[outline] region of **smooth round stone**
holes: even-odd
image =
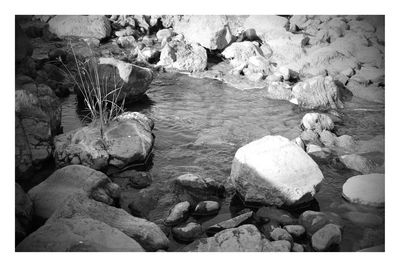
[[[202,234],[202,228],[200,224],[192,222],[191,222],[187,224],[186,225],[172,228],[172,233],[175,239],[176,239],[181,241],[190,242],[194,240]]]
[[[317,251],[324,251],[328,250],[331,246],[340,244],[342,239],[340,227],[334,224],[327,224],[312,235],[311,241],[312,243],[312,247]]]
[[[173,226],[178,224],[185,220],[189,211],[190,205],[191,204],[187,201],[183,202],[181,202],[177,204],[172,208],[168,217],[164,220],[165,225],[169,226]]]
[[[202,201],[197,204],[197,205],[194,212],[195,215],[212,215],[218,213],[220,206],[218,202],[214,201]]]
[[[385,179],[384,174],[379,174],[375,173],[375,174],[362,175],[354,176],[350,178],[345,182],[343,186],[343,190],[342,194],[345,199],[351,202],[361,204],[378,207],[384,206],[385,202],[385,196],[384,189]]]
[[[292,252],[304,252],[304,248],[301,244],[295,243],[293,243],[292,250]]]
[[[305,228],[301,225],[287,225],[282,228],[287,231],[291,236],[296,237],[301,237],[305,232]]]
[[[281,228],[275,228],[271,233],[271,238],[276,241],[281,240],[286,240],[292,243],[293,241],[293,239],[291,235],[285,230]]]

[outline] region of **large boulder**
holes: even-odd
[[[31,200],[27,194],[23,190],[19,184],[15,183],[15,220],[16,226],[15,233],[16,243],[19,243],[28,234],[31,229],[32,218],[33,214],[33,204]]]
[[[315,162],[297,145],[284,137],[278,136],[266,136],[241,147],[236,153],[232,165],[230,178],[235,186],[236,190],[245,202],[280,206],[285,205],[289,206],[299,204],[311,200],[317,191],[319,185],[323,178],[322,173]]]
[[[26,238],[16,247],[16,251],[21,252],[84,252],[118,252],[122,251],[131,252],[143,252],[144,250],[137,242],[120,231],[102,222],[88,218],[67,218],[60,219],[50,223],[47,223]]]
[[[111,32],[111,26],[108,19],[104,16],[92,15],[87,16],[75,15],[58,15],[49,20],[49,30],[60,38],[72,36],[77,37],[90,38],[103,39],[110,36]]]
[[[58,136],[54,140],[55,147],[54,156],[58,166],[65,166],[71,164],[81,164],[97,170],[112,167],[120,169],[132,164],[141,164],[145,162],[150,154],[154,143],[154,136],[151,131],[154,125],[152,121],[144,115],[136,112],[127,112],[118,116],[105,126],[103,139],[101,137],[99,124],[95,122],[89,125]]]
[[[84,219],[88,218],[106,223],[108,225],[119,230],[139,243],[144,249],[151,251],[155,251],[159,249],[164,249],[168,248],[169,240],[162,231],[156,224],[141,218],[134,217],[122,209],[116,208],[89,198],[84,194],[78,193],[70,196],[65,202],[65,204],[55,211],[53,215],[49,218],[48,223],[56,222],[61,219],[75,218]]]
[[[57,170],[43,182],[29,190],[28,194],[32,201],[34,206],[34,214],[40,218],[47,219],[51,216],[56,209],[62,206],[71,194],[82,193],[90,196],[93,192],[99,188],[104,188],[106,184],[111,182],[107,176],[100,172],[81,165],[71,165]]]
[[[344,198],[351,202],[361,204],[372,206],[380,207],[384,206],[385,202],[385,178],[384,174],[373,173],[375,174],[360,175],[354,176],[350,178],[345,182],[343,186],[343,190],[342,194]]]
[[[196,43],[186,43],[182,41],[177,41],[166,44],[161,51],[160,60],[157,64],[166,68],[172,68],[177,69],[183,71],[196,72],[203,71],[207,66],[207,53],[205,48]]]
[[[117,103],[125,99],[126,102],[138,100],[136,99],[145,93],[149,87],[154,77],[152,70],[132,64],[113,58],[99,58],[97,66],[99,75],[102,80],[108,81],[106,88],[106,94],[112,92],[116,88],[120,88],[118,94]],[[77,93],[81,96],[81,92],[78,89]]]
[[[298,83],[293,87],[292,92],[293,96],[297,101],[299,106],[309,109],[336,109],[342,107],[342,104],[339,98],[339,90],[331,76],[317,76]]]
[[[41,169],[52,156],[52,137],[59,131],[61,122],[61,108],[58,100],[53,91],[47,86],[43,84],[37,85],[25,76],[18,76],[16,80],[15,101],[15,142],[15,167],[17,179],[27,179],[36,171]]]
[[[202,15],[186,15],[181,17],[176,17],[174,25],[174,31],[179,34],[183,34],[185,38],[188,42],[198,43],[202,46],[208,49],[213,50],[217,49],[222,50],[233,41],[233,37],[229,26],[227,22],[227,17],[222,15],[210,15],[206,16]]]

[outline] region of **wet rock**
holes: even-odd
[[[303,236],[304,235],[306,231],[304,227],[301,225],[286,225],[282,228],[284,229],[292,236],[295,238],[299,238]]]
[[[199,176],[194,174],[189,173],[180,176],[176,178],[176,184],[186,190],[190,194],[196,197],[218,196],[222,196],[226,190],[222,184],[211,178]]]
[[[201,202],[196,205],[198,206],[196,206],[193,214],[196,215],[212,215],[217,214],[220,208],[220,206],[218,202],[214,201],[201,201]]]
[[[230,60],[230,64],[234,67],[242,66],[245,65],[249,64],[249,60],[254,56],[259,56],[263,57],[263,54],[260,48],[254,45],[253,42],[247,41],[243,41],[245,42],[234,43],[232,44],[223,51],[222,54],[225,58]]]
[[[49,22],[49,30],[56,35],[61,38],[70,36],[81,37],[90,37],[99,39],[103,39],[110,36],[111,31],[111,27],[108,19],[104,16],[98,16],[92,15],[88,16],[70,15],[59,15],[52,18]]]
[[[267,237],[265,238],[271,239],[271,234],[276,228],[280,228],[280,226],[278,222],[274,221],[269,221],[261,226],[261,232]]]
[[[290,241],[285,240],[281,240],[269,242],[268,240],[264,240],[263,252],[290,252],[292,246]]]
[[[184,221],[187,217],[189,211],[190,205],[191,204],[187,201],[183,202],[181,202],[175,205],[171,210],[169,215],[164,221],[165,225],[169,226],[173,226],[178,224]]]
[[[317,231],[327,224],[329,223],[329,219],[327,215],[321,212],[318,212],[309,210],[302,213],[299,218],[299,222],[306,230],[307,234],[311,236],[312,235]]]
[[[17,76],[16,80],[15,101],[15,114],[16,118],[15,125],[15,136],[16,140],[15,145],[16,175],[17,179],[29,179],[34,172],[41,169],[44,165],[52,156],[52,139],[54,134],[58,133],[61,123],[61,110],[59,102],[53,91],[47,86],[43,84],[36,85],[30,82],[25,82]]]
[[[289,206],[310,201],[318,189],[318,184],[322,181],[323,177],[316,163],[299,147],[285,138],[280,136],[268,136],[241,147],[236,153],[232,165],[230,178],[236,189],[239,194],[245,202],[266,205],[280,206],[285,205]]]
[[[263,240],[261,234],[258,230],[254,225],[247,224],[241,226],[237,228],[229,229],[219,232],[215,236],[207,238],[203,238],[195,241],[184,248],[183,247],[183,251],[204,252],[257,252],[262,251],[263,247]]]
[[[289,243],[293,243],[293,237],[284,229],[280,228],[276,228],[270,233],[271,239],[272,239],[276,241],[281,240],[285,240],[291,242]]]
[[[155,223],[139,218],[132,216],[125,211],[88,198],[85,194],[81,194],[77,193],[70,196],[65,202],[65,204],[55,211],[51,218],[49,218],[48,223],[65,218],[89,218],[103,222],[112,227],[121,231],[138,242],[147,250],[154,251],[158,249],[164,249],[169,247],[169,240],[162,231]]]
[[[73,159],[76,158],[76,163],[91,167],[97,170],[109,167],[113,167],[120,169],[131,164],[143,164],[151,152],[154,141],[154,136],[151,131],[151,125],[133,116],[127,116],[130,114],[123,114],[109,123],[104,129],[104,138],[100,137],[100,128],[99,124],[95,122],[86,126],[58,136],[54,139],[55,148],[54,155],[57,166],[65,166],[71,164]]]
[[[216,15],[202,16],[204,15],[185,15],[180,18],[175,20],[174,27],[174,31],[185,36],[185,39],[191,42],[198,43],[202,46],[208,49],[213,50],[217,49],[222,50],[233,41],[233,37],[230,28],[227,24],[226,16]]]
[[[342,240],[342,236],[340,227],[334,224],[327,224],[312,235],[311,242],[312,240],[312,247],[317,251],[324,251],[328,250],[331,246],[340,244]]]
[[[329,131],[325,130],[320,133],[320,140],[324,145],[328,147],[332,147],[336,145],[337,143],[337,136],[333,133]]]
[[[206,231],[207,235],[212,235],[223,230],[234,228],[244,223],[248,220],[253,216],[253,213],[254,212],[250,211],[225,221],[223,221],[214,225],[210,226]]]
[[[329,149],[325,147],[323,148],[317,145],[312,144],[308,144],[306,148],[306,152],[310,155],[315,158],[324,159],[328,158],[330,154],[330,150]]]
[[[304,143],[308,145],[311,144],[320,144],[319,137],[318,133],[315,132],[311,130],[306,130],[302,132],[300,136],[301,140],[305,142]]]
[[[189,223],[182,226],[172,228],[172,233],[175,239],[186,242],[191,242],[193,241],[202,234],[202,228],[200,224],[192,222]]]
[[[15,183],[15,217],[16,225],[15,234],[16,242],[17,244],[25,238],[30,231],[32,225],[33,208],[33,204],[31,200],[27,194],[23,190],[19,184]]]
[[[366,174],[370,173],[375,169],[376,165],[375,163],[368,159],[360,155],[355,154],[351,154],[349,155],[343,155],[339,157],[340,162],[342,162],[348,169],[352,169],[362,173],[362,174]]]
[[[99,189],[103,189],[106,184],[111,182],[107,176],[102,173],[84,166],[76,165],[71,165],[57,170],[43,182],[29,190],[28,194],[32,201],[34,206],[34,214],[41,218],[46,219],[50,217],[56,209],[63,205],[68,197],[72,194],[77,193],[82,193],[88,196],[92,195],[92,192]],[[104,190],[106,197],[110,198]]]
[[[291,252],[292,251],[293,252],[304,252],[304,248],[303,245],[297,243],[293,243],[292,248]]]
[[[122,101],[124,98],[126,102],[133,101],[139,96],[144,94],[147,90],[149,86],[153,79],[153,74],[152,70],[133,64],[127,63],[117,59],[111,57],[107,58],[101,57],[98,62],[97,68],[98,68],[99,75],[105,79],[107,76],[109,81],[116,81],[114,82],[109,82],[107,88],[107,93],[112,91],[117,88],[121,87],[118,97],[117,101]]]
[[[338,89],[331,76],[317,76],[298,83],[294,86],[292,90],[293,96],[298,102],[299,106],[309,109],[335,109],[340,108],[342,104],[339,97]]]
[[[275,221],[281,225],[288,225],[292,224],[296,222],[296,219],[291,216],[290,213],[284,210],[275,208],[273,207],[263,207],[259,209],[258,209],[255,215],[255,219],[258,221],[263,222],[267,222],[268,220],[273,221]]]
[[[329,131],[333,130],[334,126],[334,122],[332,120],[328,115],[319,113],[308,113],[303,116],[301,124],[306,130],[311,130],[317,132],[315,133],[320,133],[324,130],[328,130]]]
[[[343,188],[342,194],[345,199],[351,202],[361,204],[379,207],[384,206],[385,202],[385,178],[384,174],[380,174],[374,173],[375,174],[360,175],[351,177],[344,183]]]
[[[50,223],[47,223],[26,238],[16,247],[16,251],[23,252],[65,252],[69,251],[112,252],[126,251],[135,252],[145,252],[138,242],[116,229],[102,222],[88,218],[66,218],[60,219]]]
[[[382,218],[382,217],[372,213],[368,213],[355,211],[349,211],[351,212],[347,212],[342,216],[345,218],[356,224],[360,225],[369,226],[378,226],[383,224],[384,222]]]

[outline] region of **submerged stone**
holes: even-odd
[[[351,177],[345,182],[343,186],[343,190],[342,194],[344,198],[351,202],[361,204],[373,206],[380,207],[384,206],[385,202],[385,178],[384,174],[380,174],[374,173],[375,174],[360,175]]]

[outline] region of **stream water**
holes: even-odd
[[[287,101],[279,101],[266,98],[264,91],[260,89],[241,91],[215,80],[192,78],[186,75],[174,73],[165,73],[156,78],[147,92],[147,98],[139,104],[126,108],[131,111],[139,111],[151,117],[155,123],[154,133],[156,137],[153,152],[153,164],[150,170],[153,177],[153,184],[162,183],[188,172],[201,172],[223,182],[230,174],[231,163],[237,149],[250,142],[266,135],[281,135],[291,139],[298,136],[301,131],[299,127],[302,116],[306,113]],[[353,251],[363,247],[381,244],[384,240],[384,224],[373,225],[353,222],[345,218],[348,211],[364,212],[377,215],[384,220],[384,209],[370,208],[346,202],[341,196],[342,186],[346,179],[358,173],[354,171],[337,169],[328,162],[318,162],[325,178],[316,199],[321,211],[332,211],[343,217],[344,233],[340,251]],[[339,135],[348,134],[358,140],[368,140],[378,135],[384,135],[384,105],[354,99],[346,103],[343,123],[337,126]],[[75,94],[63,100],[62,107],[62,124],[65,132],[78,128],[83,124],[77,113]],[[384,153],[372,153],[367,156],[382,164],[384,163]],[[220,215],[229,211],[229,200],[222,204]]]

